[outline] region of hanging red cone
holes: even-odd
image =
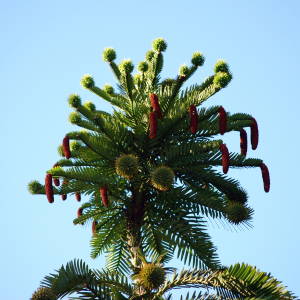
[[[241,155],[242,155],[246,156],[247,152],[247,132],[243,129],[241,129],[240,132],[240,145]]]
[[[103,205],[106,207],[108,207],[108,198],[107,191],[107,187],[103,186],[105,187],[101,187],[100,189],[100,193]]]
[[[67,199],[67,194],[63,194],[62,193],[61,198],[63,201]],[[64,185],[68,184],[68,180],[66,179],[64,179],[62,185]]]
[[[226,131],[227,129],[227,114],[223,107],[221,106],[218,111],[219,115],[219,129],[222,136]]]
[[[157,116],[158,119],[162,119],[162,114],[160,106],[158,100],[158,96],[156,94],[152,93],[150,94],[149,94],[151,105],[153,109],[154,112],[156,112]]]
[[[253,117],[252,120],[251,118],[252,122],[250,126],[251,130],[251,141],[252,149],[255,150],[257,148],[259,136],[258,126],[256,121]]]
[[[52,175],[50,174],[46,174],[45,181],[45,192],[49,203],[53,203],[54,202],[54,198],[52,182]]]
[[[97,221],[93,221],[92,226],[92,233],[95,234],[96,232],[96,231],[97,227],[96,229],[98,222]]]
[[[225,144],[220,145],[220,148],[219,148],[222,154],[222,162],[223,172],[225,175],[228,171],[229,167],[229,153],[227,148]]]
[[[198,122],[198,115],[197,110],[195,106],[196,105],[190,105],[189,109],[190,125],[190,129],[193,135],[194,134],[197,132]]]
[[[62,142],[64,157],[65,155],[66,159],[69,159],[71,156],[70,148],[69,143],[69,137],[67,136],[65,136],[63,140],[63,144]]]
[[[60,185],[60,181],[59,178],[53,178],[53,182],[55,186],[59,186]]]
[[[264,190],[265,192],[269,192],[270,188],[270,177],[268,167],[263,163],[261,163],[260,166],[262,174],[263,181],[264,185]]]
[[[150,112],[149,120],[150,124],[150,127],[149,138],[152,139],[156,138],[157,132],[157,116],[156,112],[152,111],[153,112]]]
[[[60,185],[60,181],[59,178],[53,178],[53,182],[55,186],[59,186]],[[57,163],[53,165],[53,168],[57,167],[59,165]]]
[[[77,211],[77,217],[78,217],[82,216],[83,208],[79,208]]]
[[[81,201],[81,194],[78,192],[76,192],[75,195],[76,200],[79,202]]]

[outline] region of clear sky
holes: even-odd
[[[1,1],[0,12],[1,45],[0,49],[1,71],[1,141],[0,156],[1,174],[0,231],[1,235],[0,258],[0,299],[19,300],[28,299],[44,276],[73,258],[82,258],[93,267],[103,266],[103,259],[90,260],[89,253],[90,228],[74,226],[72,222],[79,204],[71,198],[64,202],[59,199],[51,206],[43,196],[31,196],[27,190],[27,183],[33,179],[44,180],[45,171],[51,167],[58,158],[56,150],[66,132],[76,129],[66,121],[71,110],[66,102],[69,93],[79,93],[83,99],[94,101],[98,108],[110,111],[109,105],[81,88],[79,82],[82,75],[88,73],[93,75],[97,84],[114,83],[114,79],[109,69],[101,59],[102,50],[108,46],[116,47],[118,60],[130,57],[136,63],[142,60],[155,37],[164,37],[168,43],[163,76],[176,76],[179,65],[190,62],[191,54],[198,50],[204,53],[207,61],[190,82],[200,82],[211,72],[216,59],[223,58],[230,64],[234,79],[230,85],[204,105],[223,105],[227,111],[251,113],[257,120],[260,130],[260,141],[257,151],[249,151],[249,156],[262,158],[269,167],[271,178],[271,190],[269,194],[264,194],[260,169],[230,170],[228,174],[239,179],[250,195],[249,203],[255,210],[253,229],[232,231],[212,222],[210,229],[222,262],[227,265],[237,262],[247,262],[273,274],[298,295],[300,295],[299,271],[300,267],[299,250],[300,245],[299,224],[299,128],[299,58],[300,48],[299,35],[300,1],[261,0],[243,1],[175,1],[105,1],[87,0],[17,1]],[[226,136],[225,140],[231,151],[239,151],[239,136],[235,133]]]

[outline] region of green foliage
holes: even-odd
[[[201,83],[183,88],[184,84],[204,62],[204,57],[199,51],[193,54],[190,66],[182,66],[178,75],[173,78],[160,79],[164,63],[163,53],[168,46],[161,37],[153,42],[153,49],[147,52],[145,61],[138,65],[138,74],[132,77],[133,65],[131,60],[124,60],[119,66],[115,64],[116,54],[112,47],[104,50],[103,59],[108,62],[118,81],[118,92],[109,85],[99,88],[90,75],[85,75],[80,82],[83,86],[113,106],[112,114],[97,109],[91,101],[81,105],[80,97],[74,94],[69,97],[69,103],[75,110],[70,116],[70,121],[85,130],[69,132],[71,158],[57,161],[58,166],[47,172],[65,181],[61,186],[53,188],[53,194],[74,194],[79,192],[90,199],[81,206],[82,214],[74,220],[74,224],[89,224],[97,220],[97,225],[91,240],[91,255],[94,259],[105,252],[107,271],[90,270],[82,261],[74,261],[60,268],[58,272],[45,278],[44,285],[52,288],[59,297],[77,292],[79,299],[161,299],[168,290],[178,287],[207,287],[209,291],[205,293],[193,294],[185,299],[236,299],[266,295],[268,291],[273,299],[293,299],[282,287],[279,282],[247,265],[235,266],[231,268],[221,268],[216,249],[207,231],[207,219],[229,226],[249,226],[253,211],[247,204],[248,196],[237,180],[224,175],[221,171],[223,162],[220,146],[224,142],[220,139],[219,106],[203,108],[202,104],[228,84],[232,78],[228,65],[222,59],[216,63],[213,74]],[[199,270],[175,273],[173,279],[166,279],[165,272],[158,271],[150,285],[152,271],[143,272],[141,268],[145,261],[150,265],[157,265],[156,261],[160,256],[162,266],[175,256],[186,264]],[[227,133],[251,126],[253,117],[248,114],[227,112]],[[261,167],[262,159],[250,158],[231,152],[229,156],[229,168]],[[197,107],[197,131],[192,133],[189,111],[191,104]],[[28,187],[32,194],[45,194],[45,186],[34,180]],[[149,114],[153,110],[159,117],[156,124],[150,123]],[[108,207],[104,206],[103,202],[103,187],[107,187]],[[154,139],[149,139],[149,132],[155,127],[156,135]],[[149,98],[149,94],[157,94],[157,103]],[[133,284],[127,281],[128,274],[133,274]],[[62,146],[59,146],[59,155],[63,157]]]
[[[28,189],[31,194],[41,194],[45,193],[45,191],[44,186],[37,181],[35,180],[31,181],[28,185]]]
[[[244,264],[237,264],[226,268],[214,271],[210,270],[205,271],[201,270],[183,271],[179,273],[174,273],[172,278],[164,283],[164,284],[158,291],[155,296],[160,296],[172,289],[180,287],[187,287],[200,288],[204,286],[207,288],[212,296],[218,296],[222,299],[268,299],[272,300],[285,299],[296,299],[293,295],[287,291],[283,285],[277,280],[267,273],[261,272],[254,267]]]

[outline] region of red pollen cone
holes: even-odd
[[[107,191],[107,187],[101,187],[100,189],[100,193],[103,205],[106,207],[108,207],[108,198]]]
[[[67,194],[63,194],[62,193],[61,198],[63,201],[67,199]],[[68,184],[68,180],[66,179],[64,179],[62,185],[64,185]]]
[[[92,233],[95,234],[96,233],[96,229],[98,222],[97,221],[93,221],[92,226]]]
[[[69,159],[71,156],[70,148],[69,143],[69,137],[67,136],[65,136],[63,140],[63,144],[62,142],[64,157],[65,155],[66,159]]]
[[[197,110],[195,106],[196,105],[190,105],[189,109],[190,125],[190,129],[193,135],[194,134],[197,132],[198,122],[198,115]]]
[[[228,171],[229,167],[229,152],[226,145],[225,144],[221,144],[223,145],[220,145],[220,150],[222,154],[222,162],[223,172],[225,175]]]
[[[240,132],[240,145],[241,155],[242,155],[246,156],[247,152],[247,132],[243,129],[241,129]]]
[[[252,124],[250,125],[251,131],[251,141],[252,149],[255,150],[257,148],[259,136],[258,126],[256,121],[253,117],[251,120],[252,120]]]
[[[59,178],[53,178],[53,182],[55,186],[59,186],[60,185],[60,181]],[[56,167],[59,166],[56,162],[53,166],[54,169]]]
[[[149,123],[150,121],[150,127],[149,138],[152,139],[156,138],[157,132],[157,116],[156,112],[150,112]]]
[[[226,132],[227,128],[227,114],[223,107],[221,106],[218,111],[219,115],[219,128],[220,132],[222,135]]]
[[[151,105],[154,111],[155,113],[156,111],[157,117],[157,118],[162,119],[162,114],[160,106],[158,100],[158,96],[156,94],[152,93],[150,94],[149,94]]]
[[[45,179],[45,192],[49,203],[53,203],[54,201],[53,189],[52,182],[52,175],[50,174],[46,174]]]
[[[78,202],[82,201],[81,200],[81,195],[78,191],[76,194],[75,192],[75,197]]]
[[[77,217],[78,217],[82,216],[83,208],[79,208],[77,211]]]
[[[263,181],[264,185],[264,190],[265,192],[269,192],[270,188],[270,177],[268,167],[263,163],[261,163],[260,166],[262,174]]]
[[[60,181],[59,178],[53,178],[53,182],[55,186],[59,186],[60,185]]]

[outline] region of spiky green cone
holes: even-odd
[[[55,300],[57,299],[55,295],[51,289],[50,288],[46,288],[42,287],[42,288],[37,289],[33,294],[30,300]]]
[[[244,221],[250,220],[251,218],[251,209],[250,209],[242,204],[238,202],[234,202],[232,201],[230,202],[229,202],[226,208],[227,217],[230,222],[234,224],[238,224]]]
[[[160,166],[153,171],[151,175],[151,184],[157,189],[161,191],[165,191],[169,190],[172,186],[174,179],[175,175],[172,169],[166,166]]]
[[[138,280],[139,284],[143,286],[145,289],[150,290],[157,289],[164,283],[165,279],[166,276],[165,271],[162,267],[153,263],[146,263],[148,264],[144,264],[142,268],[136,277]]]
[[[131,154],[124,154],[117,158],[116,161],[115,165],[117,174],[127,179],[131,179],[137,174],[138,170],[138,161],[137,157]]]

